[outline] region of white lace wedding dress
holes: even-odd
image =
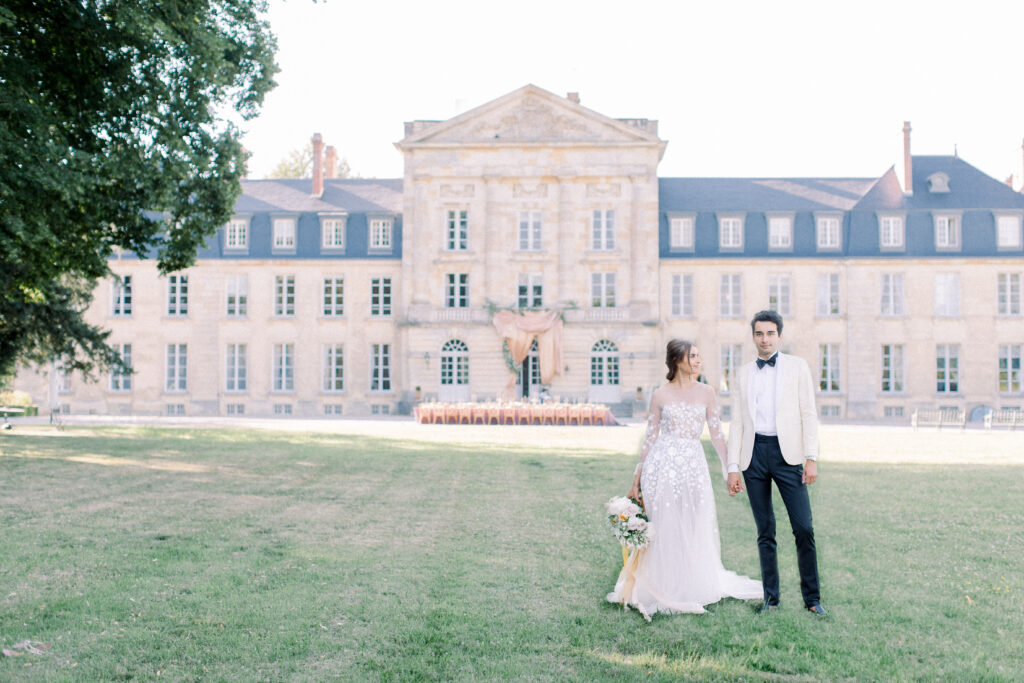
[[[657,612],[705,613],[704,606],[728,597],[743,599],[760,599],[764,596],[761,582],[724,569],[721,560],[719,533],[711,479],[700,437],[706,420],[713,443],[725,470],[726,453],[717,406],[678,401],[652,410],[641,450],[641,489],[645,508],[654,532],[648,547],[634,553],[620,574],[613,592],[607,595],[607,600],[635,607],[648,619]]]

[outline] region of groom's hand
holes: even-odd
[[[738,493],[744,491],[741,478],[738,472],[732,472],[728,474],[727,481],[730,496],[734,496]]]
[[[815,460],[805,460],[802,480],[805,485],[813,484],[817,478],[817,465]]]

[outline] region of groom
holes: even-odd
[[[765,601],[759,612],[768,612],[777,608],[780,600],[774,513],[772,503],[772,481],[777,486],[787,510],[795,538],[804,604],[814,615],[825,616],[826,610],[821,606],[815,544],[807,486],[817,480],[817,422],[812,375],[804,359],[777,352],[784,324],[781,316],[773,311],[760,311],[750,322],[758,354],[756,361],[743,366],[737,374],[728,449],[728,485],[731,496],[744,490],[738,472],[742,471],[758,534],[758,544]]]

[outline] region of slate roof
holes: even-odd
[[[1006,184],[991,177],[956,156],[913,156],[913,194],[905,199],[906,209],[1024,209],[1024,194],[1015,191]],[[949,176],[949,193],[929,193],[927,178],[935,172],[942,172]]]
[[[845,211],[853,209],[877,182],[878,178],[659,178],[659,198],[661,211],[695,211],[699,212],[738,211]]]
[[[292,213],[343,211],[349,213],[401,213],[403,204],[402,179],[324,179],[324,193],[320,198],[311,196],[312,181],[308,178],[291,179],[242,180],[243,193],[234,207],[237,213],[287,212]]]

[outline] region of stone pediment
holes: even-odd
[[[531,85],[450,119],[421,127],[398,144],[399,147],[495,143],[607,143],[660,144],[660,139],[649,132],[623,122],[603,116],[576,103]]]

